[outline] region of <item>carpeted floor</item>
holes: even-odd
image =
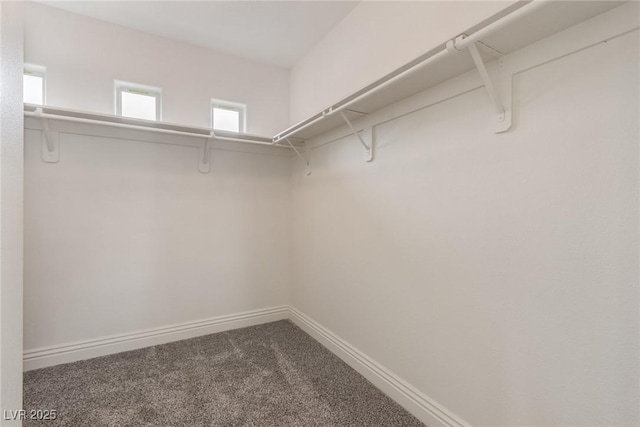
[[[56,409],[59,415],[55,421],[26,421],[23,426],[72,427],[118,427],[291,426],[423,426],[420,422],[381,392],[350,367],[289,321],[276,322],[68,364],[26,372],[24,376],[24,393],[25,409]]]

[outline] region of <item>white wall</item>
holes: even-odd
[[[25,352],[35,354],[48,346],[59,350],[55,357],[30,363],[31,368],[83,356],[68,353],[65,345],[127,334],[288,304],[289,272],[289,153],[283,149],[254,147],[217,142],[213,151],[210,174],[197,172],[200,140],[52,121],[49,125],[60,132],[60,163],[51,164],[42,162],[39,121],[28,119],[25,140]],[[25,22],[25,61],[47,66],[47,105],[113,114],[114,106],[114,78],[163,88],[163,121],[209,127],[210,97],[226,99],[248,104],[248,132],[271,135],[286,125],[288,113],[288,71],[140,32],[38,4],[27,3]]]
[[[363,163],[361,145],[353,138],[323,145],[321,136],[312,152],[312,176],[305,176],[299,161],[266,149],[234,149],[228,144],[212,152],[212,173],[197,173],[197,148],[140,142],[132,133],[108,131],[88,136],[90,126],[69,125],[61,136],[61,161],[53,165],[40,161],[40,132],[26,131],[25,234],[25,348],[40,348],[287,303],[290,289],[291,304],[469,423],[478,426],[548,425],[599,425],[634,426],[638,424],[638,165],[638,31],[524,71],[515,77],[515,120],[511,132],[501,135],[490,134],[491,111],[484,90],[477,89],[377,126],[375,162]],[[405,15],[406,45],[393,38],[400,23],[386,26],[374,20],[369,32],[392,37],[379,57],[358,49],[373,41],[360,35],[340,48],[332,40],[348,20],[315,49],[292,74],[292,118],[310,113],[428,49],[420,40],[427,36],[408,37],[406,31],[437,31],[437,20],[423,10],[420,19]],[[64,20],[77,31],[102,31],[113,26],[35,7],[29,16]],[[69,71],[101,62],[97,51],[80,57],[55,44],[70,62]],[[86,84],[86,90],[97,90],[103,108],[108,108],[112,77],[102,77]],[[489,15],[505,5],[480,3],[459,29],[474,25],[481,10]],[[391,22],[404,16],[386,13],[385,5],[356,7],[360,14],[375,9]],[[194,103],[185,99],[169,121],[198,124],[179,115]],[[130,80],[157,74],[136,64]],[[330,55],[335,67],[323,78],[319,65]],[[156,46],[174,46],[171,42],[132,32]],[[434,45],[453,35],[433,32]],[[442,86],[454,88],[470,74]],[[157,136],[157,140],[176,142],[173,137]],[[57,105],[96,110],[85,105]],[[71,93],[77,103],[87,98]],[[85,85],[76,73],[74,83]],[[170,68],[181,61],[167,60]],[[561,35],[551,44],[563,44]]]
[[[21,2],[0,2],[0,198],[0,408],[1,412],[22,409],[22,347],[23,253],[23,118],[22,113],[23,25],[23,8]],[[22,421],[0,420],[2,426],[20,426]]]
[[[35,121],[29,121],[25,137],[25,345],[26,351],[127,333],[288,304],[289,274],[289,211],[290,167],[288,151],[274,148],[247,147],[229,143],[211,151],[211,173],[205,174],[198,172],[198,147],[172,144],[201,142],[178,137],[59,122],[50,123],[60,132],[60,162],[47,164],[41,160],[41,134]]]
[[[639,44],[637,31],[527,70],[514,77],[515,119],[511,132],[499,135],[491,133],[492,110],[482,87],[375,127],[376,157],[372,163],[362,162],[362,147],[352,136],[328,144],[326,135],[313,142],[310,177],[294,162],[292,197],[292,305],[418,389],[423,394],[474,426],[638,426],[639,387],[638,245]],[[549,46],[562,46],[562,35],[547,42]],[[463,80],[457,79],[438,89],[453,88]],[[427,100],[436,89],[416,97]]]
[[[288,119],[289,87],[289,71],[283,68],[262,64],[156,36],[35,3],[29,1],[26,5],[25,40],[25,61],[47,67],[47,84],[46,103],[53,106],[111,114],[115,114],[114,97],[114,79],[134,82],[163,88],[162,119],[169,122],[206,127],[210,127],[210,99],[214,98],[244,103],[248,106],[247,132],[270,136],[286,127]]]
[[[291,70],[290,122],[294,123],[314,114],[398,68],[511,5],[514,1],[503,1],[363,1],[356,7],[302,58]]]

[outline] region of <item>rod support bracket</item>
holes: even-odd
[[[38,107],[35,112],[36,116],[40,118],[42,126],[42,140],[41,144],[42,156],[43,161],[49,163],[57,163],[59,160],[59,132],[51,130],[48,119],[43,116],[42,108]]]
[[[478,50],[476,42],[469,44],[468,48],[475,65],[479,73],[496,113],[496,124],[494,128],[494,133],[502,133],[508,131],[511,126],[511,109],[505,109],[504,105],[498,92],[490,76]]]
[[[365,150],[364,159],[367,163],[373,161],[374,157],[373,131],[373,126],[368,126],[362,130],[362,137],[369,147]]]
[[[351,122],[344,112],[345,111],[340,110],[339,112],[341,116],[353,134],[358,138],[360,142],[363,146],[365,150],[365,155],[364,160],[367,162],[371,162],[374,158],[374,150],[372,126],[367,127],[362,130],[362,134],[356,130]]]
[[[207,138],[199,149],[200,150],[199,155],[199,163],[198,168],[201,173],[209,173],[211,169],[211,164],[210,160],[211,156],[210,150],[211,151],[210,143],[213,138]]]
[[[454,39],[450,39],[446,44],[446,49],[449,54],[461,52],[464,49],[459,49],[457,44],[468,36],[466,34],[462,34]]]
[[[311,172],[309,150],[308,144],[304,143],[305,153],[304,157],[298,150],[291,142],[288,137],[286,139],[285,139],[288,144],[294,151],[297,156],[297,157],[301,159],[305,165],[305,174],[310,176]]]

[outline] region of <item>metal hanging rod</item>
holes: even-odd
[[[289,145],[284,145],[278,144],[271,138],[257,136],[245,135],[241,137],[225,136],[211,129],[175,125],[159,122],[153,122],[116,116],[98,114],[39,106],[25,105],[24,115],[28,117],[33,117],[41,119],[52,119],[80,123],[96,124],[101,125],[128,129],[149,131],[159,133],[202,138],[269,146],[290,149]]]
[[[518,9],[491,23],[469,35],[463,35],[453,39],[433,50],[432,53],[389,74],[368,86],[333,105],[319,113],[299,123],[292,126],[273,137],[276,142],[289,138],[327,117],[346,109],[355,103],[381,90],[405,76],[416,72],[436,62],[453,53],[461,51],[472,46],[481,39],[524,17],[536,11],[554,0],[531,0]]]

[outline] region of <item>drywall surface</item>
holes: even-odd
[[[365,164],[361,145],[353,136],[322,144],[320,137],[311,151],[312,174],[308,177],[294,158],[292,198],[292,305],[472,426],[637,426],[639,422],[638,207],[639,173],[639,43],[638,30],[523,71],[514,76],[514,126],[508,134],[492,134],[492,109],[482,87],[374,127],[376,160]]]
[[[41,160],[41,131],[27,128],[25,139],[25,351],[84,341],[288,304],[289,226],[290,165],[287,150],[247,148],[233,144],[211,151],[211,173],[198,172],[198,147],[147,142],[189,142],[188,138],[119,130],[88,125],[51,122],[60,132],[60,162],[47,164]]]
[[[1,426],[19,426],[22,422],[12,416],[22,407],[22,357],[23,327],[22,323],[23,277],[23,120],[22,109],[23,29],[23,4],[19,2],[0,2],[0,199],[0,410],[2,414]]]
[[[511,1],[435,1],[420,2],[402,1],[362,2],[356,7],[301,59],[291,70],[291,87],[290,122],[294,123],[312,115],[439,45],[513,4]]]
[[[283,68],[258,63],[130,29],[32,2],[26,4],[25,43],[25,61],[47,67],[46,105],[111,114],[115,113],[114,79],[149,85],[162,88],[162,121],[207,127],[211,126],[210,107],[212,98],[247,104],[247,132],[269,136],[285,128],[288,120],[289,86],[289,71]]]

